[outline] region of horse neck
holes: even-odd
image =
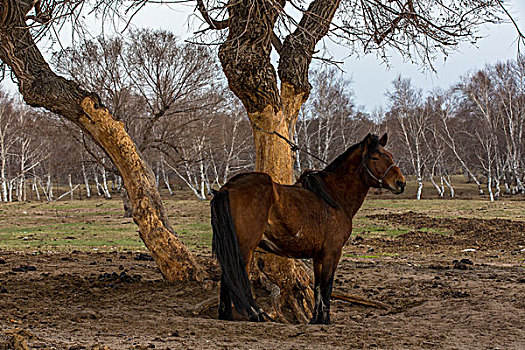
[[[357,212],[361,206],[370,188],[364,179],[363,173],[361,165],[362,159],[362,152],[360,149],[353,152],[348,157],[340,166],[328,173],[325,178],[325,185],[329,193],[349,216],[353,217]]]

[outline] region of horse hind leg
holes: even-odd
[[[313,259],[314,277],[315,281],[314,286],[314,302],[315,300],[313,311],[313,316],[309,323],[314,324],[318,323],[320,303],[321,299],[320,285],[321,281],[321,276],[322,266],[321,262],[317,259]]]
[[[256,304],[252,293],[248,267],[251,262],[253,252],[261,240],[268,221],[268,214],[271,203],[271,187],[256,187],[258,201],[253,201],[253,191],[249,192],[245,191],[241,188],[234,191],[222,190],[216,194],[211,203],[211,207],[213,234],[213,250],[221,266],[223,274],[221,281],[225,288],[221,290],[221,299],[224,307],[220,310],[220,317],[230,318],[229,308],[232,302],[238,312],[247,315],[251,321],[266,321],[268,318]]]
[[[230,292],[224,280],[224,275],[221,275],[220,292],[220,300],[218,312],[218,319],[223,320],[233,321],[233,315],[232,302]]]
[[[263,322],[270,321],[275,322],[275,320],[262,310],[257,304],[253,298],[251,302],[251,307],[248,311],[249,320],[252,322]],[[243,257],[246,263],[245,268],[248,276],[250,276],[250,267],[253,257],[253,253],[255,248],[250,249],[243,254]]]

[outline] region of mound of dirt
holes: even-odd
[[[449,250],[457,252],[465,249],[519,252],[525,247],[525,222],[500,219],[444,218],[434,218],[423,214],[412,212],[397,214],[383,214],[367,216],[370,218],[413,228],[417,229],[394,238],[381,238],[368,240],[369,243],[390,250],[414,250],[415,247],[426,252]],[[446,235],[438,234],[420,231],[425,228],[439,228],[451,230],[454,234]]]

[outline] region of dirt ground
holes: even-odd
[[[525,223],[510,220],[438,219],[411,212],[391,215],[375,215],[373,220],[387,220],[415,228],[441,227],[454,230],[452,235],[433,234],[418,229],[400,236],[383,238],[365,238],[353,235],[346,247],[336,275],[335,293],[361,295],[388,305],[386,310],[370,308],[336,300],[332,304],[332,326],[270,323],[226,322],[217,320],[215,308],[199,313],[200,303],[218,295],[217,283],[213,279],[202,283],[166,283],[148,255],[141,253],[26,253],[0,252],[0,349],[14,349],[14,342],[28,342],[29,348],[42,349],[371,349],[525,349]],[[215,280],[218,270],[209,256],[200,256],[201,261],[208,265]]]

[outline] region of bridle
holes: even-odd
[[[366,163],[367,162],[363,162],[364,169],[365,169],[370,177],[375,180],[379,183],[379,187],[382,187],[383,183],[384,180],[387,175],[391,169],[395,166],[396,166],[396,163],[392,163],[386,170],[381,178],[376,177],[371,171]]]

